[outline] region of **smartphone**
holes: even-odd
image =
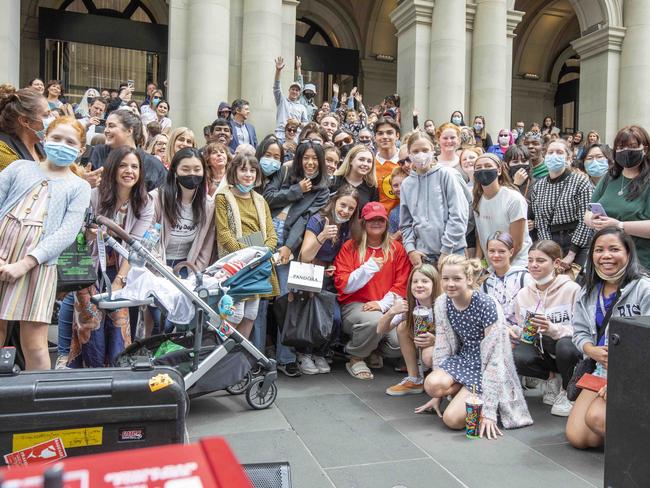
[[[597,203],[589,203],[588,206],[589,211],[595,216],[598,216],[607,217],[607,215],[602,205],[601,204],[596,202]]]
[[[134,80],[127,80],[127,84],[130,89],[133,89],[135,84]]]

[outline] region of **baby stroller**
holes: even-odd
[[[184,310],[192,316],[188,332],[158,335],[136,341],[124,350],[117,359],[117,366],[134,367],[144,359],[148,364],[173,366],[184,375],[185,389],[190,398],[226,389],[229,394],[244,394],[248,404],[254,409],[264,409],[272,405],[277,396],[277,378],[276,361],[267,358],[249,341],[226,322],[235,301],[254,295],[270,293],[271,252],[265,247],[250,247],[224,257],[206,269],[204,273],[195,272],[190,280],[180,280],[137,240],[131,237],[112,221],[100,216],[90,216],[93,222],[110,230],[127,244],[128,250],[108,234],[100,233],[98,239],[129,260],[131,267],[127,283],[157,279],[153,293],[140,288],[135,295],[128,285],[114,294],[110,289],[110,283],[106,283],[109,292],[93,296],[92,301],[102,310],[155,305],[168,312]],[[226,278],[221,271],[225,264],[234,261],[239,263],[240,270]],[[146,264],[160,276],[144,268]]]

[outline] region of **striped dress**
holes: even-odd
[[[46,324],[50,323],[55,299],[57,279],[56,265],[38,265],[14,283],[0,282],[0,320],[41,322]],[[35,249],[41,239],[49,199],[48,184],[46,179],[30,191],[26,196],[0,223],[0,258],[8,264],[16,263]]]

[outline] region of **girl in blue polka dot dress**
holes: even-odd
[[[433,372],[425,379],[425,391],[434,398],[416,410],[416,414],[434,409],[450,429],[461,429],[465,427],[465,401],[474,388],[484,401],[480,431],[481,437],[485,434],[489,440],[502,435],[497,425],[497,415],[505,428],[521,427],[532,423],[514,365],[508,331],[502,309],[493,298],[476,290],[478,276],[481,270],[480,261],[457,255],[451,255],[444,258],[441,264],[443,294],[436,300],[434,310],[437,326],[433,362]],[[448,396],[453,398],[442,415],[440,412],[441,399]]]

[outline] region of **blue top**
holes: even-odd
[[[392,209],[389,214],[388,225],[388,229],[389,233],[393,234],[399,230],[399,221],[400,223],[399,215],[400,209],[398,205]]]
[[[74,242],[83,222],[85,211],[89,207],[91,190],[90,185],[84,180],[73,174],[57,178],[48,177],[40,168],[39,164],[33,161],[25,160],[16,160],[0,173],[0,221],[23,200],[30,191],[45,180],[48,182],[48,208],[45,216],[43,233],[40,241],[36,247],[29,255],[33,256],[39,264],[56,264],[59,256],[68,246]]]
[[[504,158],[504,153],[500,145],[496,144],[489,147],[487,150],[488,153],[491,153],[497,155],[502,161]]]
[[[336,241],[334,244],[330,239],[326,240],[317,253],[314,259],[327,263],[332,263],[336,257],[343,243],[348,239],[349,233],[349,224],[346,222],[339,227],[339,233]],[[325,218],[322,214],[318,213],[311,216],[307,224],[306,229],[312,231],[317,236],[322,232],[325,224]]]

